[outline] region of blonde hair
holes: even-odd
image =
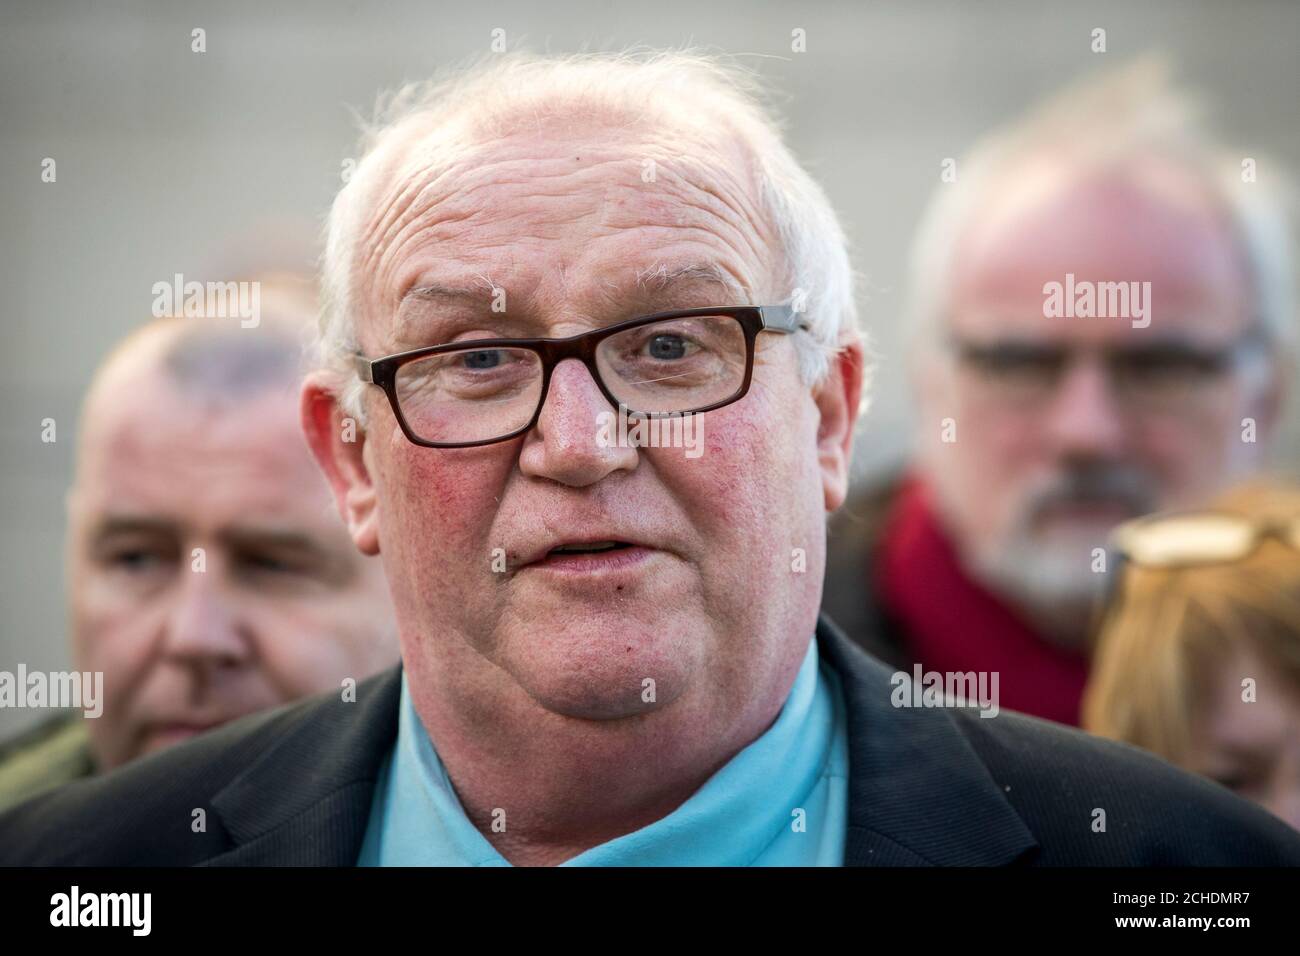
[[[1151,750],[1176,764],[1186,764],[1199,717],[1217,667],[1239,649],[1250,649],[1294,687],[1300,688],[1300,552],[1271,538],[1240,561],[1179,568],[1125,567],[1117,599],[1104,611],[1082,709],[1082,725],[1090,732]],[[1254,482],[1223,495],[1211,508],[1255,519],[1293,521],[1300,518],[1300,490],[1278,483]]]

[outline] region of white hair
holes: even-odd
[[[1198,99],[1173,87],[1166,58],[1152,55],[1066,88],[1018,121],[984,138],[956,168],[956,181],[941,184],[930,202],[912,247],[908,297],[909,341],[914,352],[933,347],[945,323],[957,246],[972,217],[992,189],[1006,183],[1018,163],[1036,156],[1058,156],[1067,170],[1085,170],[1104,165],[1122,169],[1123,164],[1151,156],[1167,159],[1196,175],[1225,212],[1249,271],[1255,315],[1265,332],[1282,350],[1290,351],[1294,343],[1296,310],[1293,269],[1294,239],[1291,230],[1294,191],[1281,166],[1258,156],[1232,152],[1209,133]],[[1246,181],[1242,172],[1248,159],[1258,166],[1258,181]]]
[[[827,196],[783,142],[780,120],[764,101],[756,75],[720,55],[685,50],[543,55],[519,52],[497,54],[379,98],[374,120],[364,125],[359,160],[352,175],[335,198],[328,217],[321,271],[322,301],[318,347],[318,364],[337,373],[336,386],[342,408],[362,421],[361,384],[351,372],[351,356],[356,349],[356,292],[361,236],[383,184],[414,179],[456,164],[479,138],[505,133],[519,124],[600,111],[638,122],[648,117],[671,128],[720,130],[733,137],[749,160],[760,203],[780,238],[790,298],[803,301],[810,334],[795,337],[803,380],[813,385],[825,379],[832,354],[848,341],[862,340],[847,240]]]

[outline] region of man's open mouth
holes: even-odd
[[[547,556],[566,554],[593,554],[625,549],[634,546],[628,542],[614,541],[602,541],[581,544],[561,545],[548,552]]]

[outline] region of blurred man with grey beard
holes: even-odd
[[[940,672],[990,671],[1000,674],[1002,706],[1074,725],[1087,672],[1091,606],[1104,579],[1108,531],[1141,512],[1194,506],[1265,460],[1284,396],[1293,331],[1290,249],[1277,168],[1221,146],[1198,124],[1193,104],[1168,84],[1164,63],[1152,59],[1072,88],[984,142],[945,175],[913,249],[909,369],[916,392],[918,449],[912,469],[849,500],[832,529],[824,607],[859,643],[898,666]]]

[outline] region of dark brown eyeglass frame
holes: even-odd
[[[535,427],[547,397],[553,370],[563,360],[574,358],[585,365],[604,397],[616,408],[620,403],[603,381],[596,364],[596,348],[604,339],[633,328],[666,320],[704,316],[719,316],[734,318],[742,326],[746,347],[746,363],[743,379],[737,391],[727,398],[699,408],[647,413],[626,409],[630,417],[661,418],[701,413],[728,405],[744,397],[751,384],[756,338],[761,331],[789,334],[810,328],[800,317],[802,313],[791,305],[711,307],[660,312],[563,338],[502,338],[474,340],[424,347],[373,359],[358,353],[354,355],[354,365],[360,380],[383,388],[399,426],[408,440],[419,446],[437,448],[459,448],[483,446],[513,439]],[[485,440],[463,442],[439,442],[422,439],[412,431],[401,409],[396,390],[397,369],[410,362],[433,355],[464,351],[477,351],[493,348],[529,349],[538,355],[542,364],[542,384],[536,409],[526,424],[508,434]]]

